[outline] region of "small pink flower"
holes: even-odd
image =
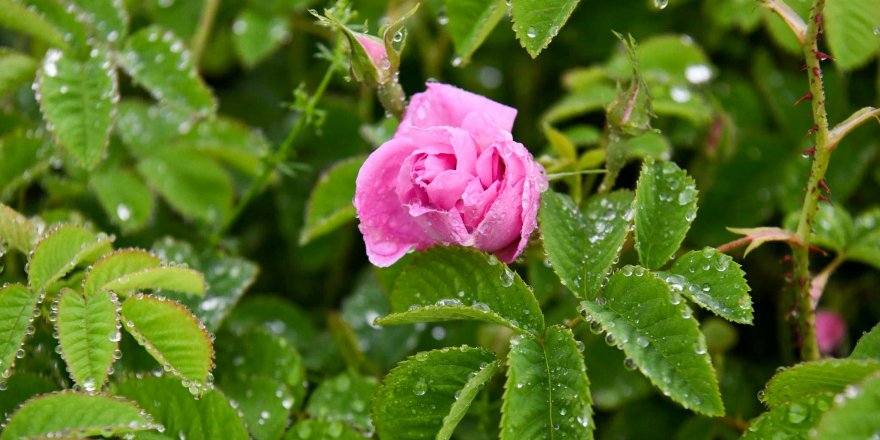
[[[817,341],[821,352],[826,354],[834,352],[838,347],[844,338],[846,331],[846,324],[842,317],[837,313],[823,310],[816,311],[816,325]]]
[[[370,261],[377,266],[389,266],[412,249],[422,249],[435,245],[457,245],[473,247],[494,254],[503,262],[511,262],[521,253],[535,227],[541,192],[548,187],[543,168],[522,144],[514,141],[510,132],[517,110],[446,84],[428,83],[426,92],[414,95],[395,136],[372,153],[359,172],[354,203]]]

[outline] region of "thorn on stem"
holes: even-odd
[[[808,250],[811,253],[826,256],[828,255],[827,251],[814,245],[811,245]]]
[[[807,132],[807,136],[810,136],[815,134],[818,130],[818,124],[814,124]]]
[[[819,187],[829,195],[833,194],[830,188],[827,184],[825,180],[826,179],[823,179],[819,181]]]
[[[820,61],[829,60],[835,61],[834,60],[832,56],[820,51],[815,51],[815,54]]]
[[[821,70],[818,68],[820,67],[814,67],[813,70],[813,74],[816,78],[820,78],[821,76]]]
[[[815,147],[811,147],[806,149],[802,152],[802,156],[806,158],[813,156],[815,153],[816,149]]]
[[[805,101],[809,100],[813,98],[812,92],[807,92],[805,95],[794,102],[793,106],[797,106],[799,104]]]
[[[829,198],[824,194],[820,194],[819,196],[819,200],[828,203],[829,205],[833,205],[833,204]]]

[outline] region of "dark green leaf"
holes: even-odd
[[[880,361],[880,323],[872,329],[861,336],[852,352],[850,356],[853,359],[872,359]]]
[[[92,174],[89,183],[97,198],[110,220],[126,231],[134,231],[144,227],[153,213],[155,202],[153,195],[148,188],[138,176],[130,171],[121,169],[111,169],[100,173]]]
[[[31,81],[37,68],[37,61],[29,56],[4,48],[0,50],[0,96],[12,91],[18,87]]]
[[[35,373],[19,371],[14,374],[4,381],[6,388],[3,392],[3,399],[0,399],[0,420],[7,420],[17,407],[33,396],[56,391],[58,387],[53,380]]]
[[[270,333],[262,329],[253,329],[240,336],[236,336],[229,334],[218,339],[217,358],[217,378],[222,383],[227,383],[235,381],[243,381],[250,377],[268,377],[283,383],[291,392],[295,400],[291,406],[296,408],[301,406],[304,392],[305,371],[301,356],[293,346],[282,337]]]
[[[220,387],[226,394],[229,399],[242,415],[245,423],[252,437],[257,440],[279,440],[284,433],[295,398],[284,384],[274,379],[263,376],[256,376],[241,380],[237,380],[221,383]]]
[[[84,391],[93,392],[101,389],[108,378],[121,335],[119,329],[117,310],[118,304],[110,292],[101,291],[85,296],[71,289],[63,289],[57,300],[57,312],[55,324],[62,355],[68,368],[70,375]]]
[[[648,161],[643,165],[636,191],[635,240],[640,260],[648,269],[657,269],[668,261],[679,247],[696,215],[697,207],[697,192],[694,180],[690,177],[674,163]]]
[[[861,262],[872,266],[880,270],[880,208],[875,207],[862,213],[855,218],[853,237],[845,253],[847,259]]]
[[[379,385],[375,379],[350,372],[346,372],[338,376],[323,381],[315,390],[310,397],[305,411],[314,418],[330,421],[340,421],[359,430],[368,432],[372,431],[373,427],[369,412],[369,404]]]
[[[511,12],[514,24],[513,28],[521,44],[534,59],[549,44],[566,22],[580,0],[512,0]]]
[[[361,166],[367,157],[357,156],[345,160],[336,164],[322,174],[315,186],[310,196],[306,211],[305,222],[300,235],[300,244],[304,245],[316,238],[332,231],[355,218],[356,213],[352,202],[355,192],[355,182]]]
[[[14,192],[26,186],[45,172],[50,166],[49,156],[51,149],[49,143],[44,140],[42,135],[29,130],[18,129],[0,140],[0,200],[9,200]]]
[[[679,292],[702,307],[724,318],[735,322],[748,324],[752,322],[752,302],[748,293],[750,289],[745,279],[745,274],[741,267],[728,255],[708,247],[700,251],[692,251],[679,258],[670,269],[666,280],[674,292]]]
[[[261,13],[249,8],[245,8],[238,15],[232,25],[233,40],[237,54],[245,66],[251,68],[257,65],[281,46],[290,37],[289,18],[282,15],[275,16]]]
[[[290,429],[285,436],[283,440],[329,439],[328,438],[343,440],[362,440],[366,437],[354,430],[345,426],[342,422],[337,421],[331,422],[320,420],[312,420],[306,419],[299,422]]]
[[[462,65],[468,62],[475,51],[479,48],[507,11],[505,2],[501,0],[446,0],[445,4],[448,23],[448,32],[453,41],[456,53],[460,58]]]

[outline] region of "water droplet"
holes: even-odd
[[[795,403],[790,406],[788,414],[788,420],[794,424],[798,424],[804,421],[807,417],[809,412],[806,407],[798,403]]]
[[[637,367],[635,363],[632,359],[628,358],[624,358],[624,367],[628,370],[632,371],[636,369]]]
[[[509,268],[505,268],[504,272],[502,274],[500,279],[501,285],[505,287],[509,287],[513,284],[514,278],[514,273]]]
[[[669,1],[667,0],[653,0],[653,4],[655,8],[661,10],[665,9],[668,5]]]
[[[707,82],[711,79],[712,73],[711,69],[707,66],[702,64],[694,64],[686,67],[685,72],[685,76],[690,83],[695,84],[701,84]]]
[[[417,396],[422,396],[426,394],[427,390],[427,384],[424,378],[419,378],[419,379],[416,383],[413,388],[413,393]]]
[[[636,339],[636,343],[642,348],[646,348],[650,343],[648,339],[642,336],[638,336]]]
[[[116,212],[117,216],[121,221],[125,222],[131,218],[131,210],[124,204],[120,203],[116,208]]]
[[[528,38],[535,38],[537,35],[536,29],[533,27],[529,27],[527,30],[526,34]]]

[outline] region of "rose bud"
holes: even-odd
[[[840,315],[834,312],[819,309],[816,313],[816,335],[819,348],[823,354],[828,354],[834,352],[840,345],[846,333],[846,323]]]
[[[354,203],[370,261],[377,266],[389,266],[412,249],[423,249],[436,245],[457,245],[473,247],[495,255],[504,262],[511,262],[522,252],[535,228],[541,193],[548,185],[544,170],[522,144],[514,141],[510,132],[517,110],[446,84],[429,83],[425,92],[414,95],[395,136],[371,154],[358,173]]]

